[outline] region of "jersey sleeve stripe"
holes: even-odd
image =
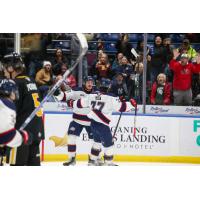
[[[99,111],[95,110],[92,111],[105,123],[108,124],[110,123],[110,121],[104,114]]]
[[[82,115],[74,113],[73,114],[73,119],[81,120],[82,121],[86,121],[90,122],[92,120],[88,118],[87,115]]]
[[[77,107],[79,108],[83,108],[83,106],[81,104],[81,100],[80,98],[77,102]]]
[[[125,112],[127,108],[126,102],[122,102],[121,105],[121,109],[120,107],[119,112]]]
[[[11,129],[7,131],[0,134],[0,144],[4,144],[4,145],[10,142],[11,140],[12,142],[12,140],[16,134],[16,129],[14,128],[12,129]]]

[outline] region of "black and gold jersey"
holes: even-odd
[[[33,111],[34,109],[40,105],[40,99],[38,91],[36,84],[32,79],[27,76],[23,75],[18,75],[15,79],[15,81],[17,85],[19,93],[19,98],[16,102],[16,110],[17,114],[16,123],[16,129],[19,129],[24,122]],[[36,114],[35,116],[27,126],[25,129],[33,134],[33,140],[37,140],[44,139],[44,128],[42,118],[42,114],[43,114],[41,110],[39,110]]]

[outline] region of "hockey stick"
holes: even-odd
[[[137,111],[137,104],[135,108],[134,122],[134,138],[136,135],[136,125]]]
[[[83,57],[86,53],[88,49],[88,46],[87,41],[84,35],[79,33],[77,34],[76,34],[80,42],[81,47],[81,51],[80,54],[75,62],[70,69],[67,70],[63,76],[53,87],[45,97],[37,108],[35,108],[35,109],[25,121],[22,125],[19,130],[23,130],[30,122],[34,117],[36,113],[40,110],[43,105],[48,99],[60,86],[63,82],[68,76],[77,66]]]
[[[112,138],[114,138],[116,134],[119,124],[120,121],[122,116],[122,112],[120,112],[120,117],[119,115],[118,121],[115,128]]]

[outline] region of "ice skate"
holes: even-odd
[[[71,158],[66,162],[62,164],[64,165],[62,166],[72,166],[76,165],[76,159],[77,158],[73,157]]]

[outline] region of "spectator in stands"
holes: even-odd
[[[199,34],[197,33],[186,33],[185,36],[185,38],[190,39],[188,40],[192,43],[199,43]]]
[[[158,75],[157,80],[158,81],[154,82],[151,90],[151,96],[150,100],[151,104],[156,105],[169,105],[171,101],[170,100],[171,92],[170,85],[167,81],[166,79],[166,75],[161,73],[161,74]]]
[[[103,50],[99,50],[97,53],[97,55],[92,64],[92,65],[89,70],[90,70],[89,73],[90,76],[95,76],[99,73],[98,72],[96,68],[96,64],[99,62],[102,55],[104,53]]]
[[[193,46],[190,45],[190,41],[188,39],[184,39],[182,44],[181,45],[179,49],[180,54],[187,54],[189,58],[190,61],[194,61],[192,60],[196,57],[196,53],[197,54],[195,49],[191,47]]]
[[[114,71],[115,73],[116,68],[119,68],[117,67],[122,65],[122,61],[123,55],[122,53],[118,53],[117,56],[113,62],[112,67],[112,71]]]
[[[110,76],[109,77],[110,67],[110,63],[109,63],[107,54],[103,53],[101,56],[99,61],[97,62],[96,67],[98,80],[100,80],[102,78],[109,78]]]
[[[127,58],[124,56],[122,59],[122,72],[126,78],[126,80],[128,80],[130,76],[130,75],[134,73],[134,69],[133,65],[129,63]]]
[[[138,41],[136,49],[136,53],[137,52],[139,56],[137,60],[137,62],[143,62],[143,55],[144,41]],[[148,46],[147,47],[147,60],[148,62],[151,61],[150,50]]]
[[[195,73],[199,73],[200,71],[200,56],[197,56],[196,59],[197,63],[195,64],[189,63],[189,57],[187,54],[183,54],[182,53],[180,62],[176,61],[176,60],[180,54],[181,53],[176,50],[174,50],[173,53],[173,58],[170,62],[170,68],[174,73],[173,84],[173,88],[174,104],[177,105],[191,105],[192,103],[192,92],[191,88],[192,80],[192,74]]]
[[[48,61],[44,61],[43,64],[43,68],[37,72],[35,80],[38,86],[42,99],[45,95],[46,97],[47,91],[48,93],[49,88],[52,84],[52,66],[50,62]]]
[[[166,61],[168,64],[173,57],[173,50],[171,46],[171,38],[165,38],[163,41],[163,46],[165,49],[166,57]]]
[[[96,63],[100,61],[101,57],[103,54],[104,53],[103,50],[99,50],[97,53],[97,57],[94,62],[93,66],[96,66]]]
[[[100,50],[104,51],[104,44],[102,40],[100,39],[98,39],[97,50],[99,51]]]
[[[158,75],[158,74],[163,73],[166,65],[166,52],[164,46],[163,48],[162,39],[160,36],[156,36],[158,37],[155,37],[155,42],[152,53],[151,58],[151,82],[157,81],[156,80],[156,79]]]
[[[116,45],[117,53],[123,53],[124,57],[125,55],[130,62],[133,57],[131,53],[132,46],[130,42],[129,44],[129,41],[128,34],[123,34],[125,33],[121,34],[121,39],[117,41]]]
[[[0,60],[0,80],[5,78],[4,72],[4,68],[2,63],[1,62]]]
[[[34,79],[35,79],[36,74],[41,68],[43,62],[41,61],[45,60],[40,56],[40,52],[32,52],[28,54],[26,58],[29,57],[30,60],[28,64],[28,75]]]
[[[133,66],[129,63],[127,58],[125,57],[127,56],[123,56],[121,60],[121,65],[118,65],[118,66],[115,70],[116,73],[123,73],[123,76],[127,78],[128,77],[129,77],[132,72],[133,74],[134,69],[133,71]]]
[[[166,55],[166,65],[164,70],[164,74],[167,76],[167,80],[168,82],[172,82],[173,80],[173,72],[170,70],[169,65],[170,60],[173,58],[173,50],[171,46],[171,39],[169,38],[165,38],[163,41],[163,45],[165,49]]]
[[[56,49],[54,60],[52,61],[53,67],[53,73],[54,75],[58,75],[61,69],[62,64],[64,63],[68,63],[68,62],[67,58],[63,55],[63,53],[62,49],[58,48],[59,49]]]
[[[115,78],[111,86],[110,92],[123,99],[126,99],[127,101],[128,95],[128,91],[126,83],[126,81],[125,81],[122,73],[118,73]]]
[[[66,81],[67,85],[68,85],[72,88],[77,86],[77,83],[75,78],[71,73],[66,79]],[[67,70],[68,68],[67,69],[67,64],[65,63],[63,63],[61,67],[61,69],[60,74],[56,77],[58,78],[55,78],[59,80],[61,77],[62,79],[62,77]]]
[[[138,63],[136,63],[135,68],[135,73],[130,75],[130,77],[127,84],[128,86],[128,94],[129,98],[134,98],[138,103],[138,104],[142,103],[142,92],[143,76],[143,69],[144,67],[142,62]]]
[[[196,74],[193,74],[192,79],[192,89],[193,99],[195,99],[198,94],[199,96],[200,92],[200,73]]]

